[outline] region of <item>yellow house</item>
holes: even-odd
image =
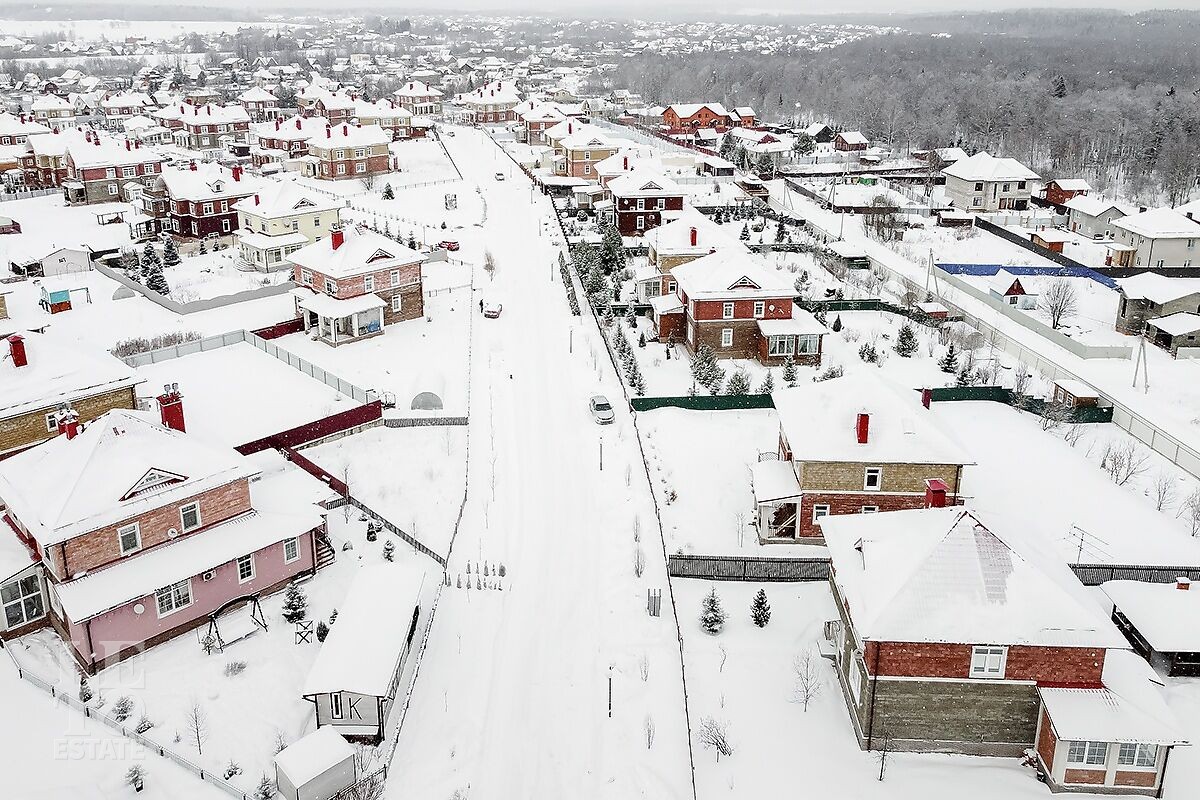
[[[238,202],[234,207],[238,214],[239,224],[236,234],[239,242],[239,254],[242,261],[256,270],[271,271],[291,269],[286,259],[288,255],[306,245],[325,237],[334,226],[340,224],[340,211],[345,201],[326,197],[291,183],[276,182],[263,186],[257,193]]]

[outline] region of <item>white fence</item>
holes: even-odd
[[[98,262],[93,262],[94,268],[103,275],[144,296],[152,302],[168,310],[181,315],[185,315],[288,293],[297,285],[293,281],[287,281],[277,284],[197,301],[179,302],[152,290],[117,270],[112,269]]]
[[[0,203],[5,202],[51,195],[56,194],[61,194],[62,190],[57,188],[47,188],[49,189],[24,190],[13,193],[0,193]]]
[[[368,403],[376,399],[373,392],[367,391],[247,330],[237,330],[122,358],[127,365],[137,367],[221,348],[242,342],[246,342],[308,376],[361,403]]]

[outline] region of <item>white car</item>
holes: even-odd
[[[615,419],[615,414],[613,409],[607,398],[601,395],[595,395],[590,398],[589,405],[589,409],[594,421],[598,424],[612,424]]]
[[[498,302],[493,301],[491,302],[485,302],[483,309],[483,317],[491,319],[500,318],[503,308],[502,304]]]
[[[494,176],[496,181],[504,181],[506,178],[505,173],[501,172],[496,172]]]

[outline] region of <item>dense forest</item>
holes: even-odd
[[[1200,139],[1200,12],[1150,12],[1133,15],[1102,11],[1062,12],[1028,10],[1004,13],[912,17],[888,22],[905,27],[906,33],[878,36],[820,52],[783,54],[709,53],[680,56],[650,54],[627,60],[605,76],[605,83],[638,91],[650,102],[716,101],[753,105],[764,120],[824,121],[861,131],[903,149],[959,144],[970,151],[983,149],[1021,159],[1046,177],[1084,176],[1098,188],[1142,200],[1179,202],[1193,192]]]

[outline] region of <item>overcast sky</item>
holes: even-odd
[[[611,15],[632,16],[660,13],[699,12],[724,15],[765,13],[776,14],[817,14],[894,12],[899,13],[960,10],[979,11],[1034,7],[1055,8],[1109,8],[1133,11],[1160,8],[1200,9],[1200,0],[989,0],[984,7],[976,0],[835,0],[746,0],[742,3],[730,3],[725,0],[657,0],[649,5],[642,0],[575,0],[581,15],[595,15],[607,9]],[[421,9],[452,10],[525,11],[541,10],[562,15],[572,6],[561,0],[408,0],[393,2],[386,0],[350,0],[345,5],[352,7],[371,5],[380,9],[393,8],[399,13]],[[229,6],[276,10],[330,6],[317,0],[197,0],[196,5]],[[131,0],[131,2],[160,4],[165,0]],[[0,0],[1,7],[10,0]]]

